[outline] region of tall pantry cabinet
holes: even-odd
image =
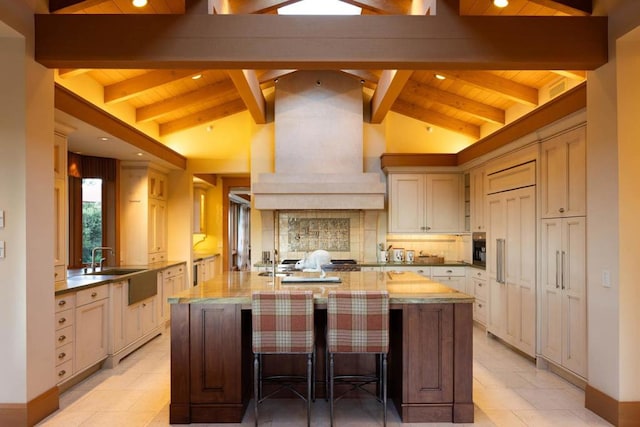
[[[121,263],[132,265],[144,265],[166,260],[167,250],[167,180],[166,173],[146,163],[140,164],[133,162],[123,163],[121,174]]]
[[[536,161],[531,161],[524,164],[487,174],[488,192],[486,199],[485,222],[487,226],[487,272],[489,283],[489,310],[487,322],[487,330],[530,356],[535,357],[536,333],[535,312],[536,302],[536,187]]]
[[[541,212],[540,333],[541,355],[546,359],[584,378],[587,375],[586,285],[586,133],[584,126],[551,138],[541,145]]]

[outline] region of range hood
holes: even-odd
[[[362,88],[357,80],[336,71],[299,71],[280,79],[276,85],[274,122],[275,126],[275,173],[259,174],[252,186],[252,196],[257,209],[271,210],[330,209],[384,209],[385,186],[378,173],[363,173],[363,109]]]

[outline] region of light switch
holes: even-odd
[[[0,242],[0,259],[4,259],[5,257],[5,241],[3,240],[1,241]]]
[[[610,271],[608,270],[602,270],[602,286],[606,288],[610,288],[611,286],[611,282]]]

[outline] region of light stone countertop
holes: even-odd
[[[272,277],[266,276],[261,276],[256,272],[225,272],[210,280],[168,298],[169,303],[176,304],[200,304],[204,303],[231,304],[250,304],[252,292],[260,290],[277,290],[281,289],[296,290],[313,290],[316,304],[326,304],[327,293],[331,290],[389,290],[391,304],[450,303],[472,303],[474,298],[468,295],[412,272],[333,272],[327,273],[327,277],[337,277],[341,278],[341,283],[282,283],[282,277],[276,277],[275,284]],[[319,277],[319,273],[296,273],[296,276],[309,277]]]

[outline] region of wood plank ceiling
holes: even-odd
[[[535,108],[541,98],[541,89],[564,78],[582,82],[587,74],[581,70],[530,71],[522,70],[407,70],[390,78],[388,70],[342,70],[362,82],[369,94],[373,93],[372,108],[372,122],[381,122],[389,110],[477,140],[481,137],[481,127],[487,123],[501,126],[505,124],[508,109],[518,104]],[[64,80],[88,76],[104,87],[104,100],[106,104],[127,103],[135,109],[137,122],[152,122],[158,124],[160,137],[210,122],[249,109],[257,123],[263,121],[265,115],[254,102],[255,96],[238,70],[184,69],[59,69],[59,77]],[[490,0],[460,0],[460,15],[582,16],[591,14],[591,2],[587,0],[510,0],[510,5],[503,9],[494,8]],[[131,0],[50,0],[50,11],[57,14],[185,14],[185,0],[149,0],[148,6],[141,8],[132,7]],[[262,13],[274,13],[278,7],[295,1],[257,0],[219,0],[212,2],[225,12],[245,14]],[[412,0],[343,0],[363,8],[363,14],[408,14]],[[273,86],[276,78],[295,70],[254,70],[263,93]],[[445,80],[437,79],[436,75],[444,76]]]

